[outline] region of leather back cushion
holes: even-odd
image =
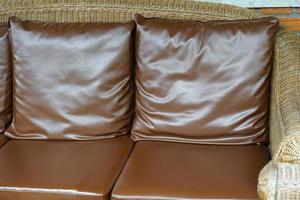
[[[136,117],[133,124],[132,137],[135,141],[140,140],[156,140],[195,143],[220,144],[233,144],[262,143],[267,142],[270,80],[270,76],[273,47],[273,37],[279,23],[276,18],[266,18],[249,20],[225,21],[186,21],[151,18],[147,19],[137,15],[136,20],[137,25],[136,38],[136,85],[137,89],[136,100]]]
[[[5,134],[11,138],[32,139],[64,139],[83,140],[109,138],[127,133],[129,129],[131,117],[131,84],[130,79],[132,60],[132,31],[134,27],[134,22],[122,23],[58,23],[27,21],[21,21],[13,18],[10,22],[11,28],[10,35],[11,39],[13,60],[13,104],[14,108],[13,115],[13,122]]]
[[[11,121],[12,113],[12,92],[11,71],[11,57],[9,40],[8,33],[8,23],[0,23],[0,133],[4,132],[8,126]]]

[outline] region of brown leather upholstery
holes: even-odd
[[[9,124],[11,120],[12,114],[12,92],[11,71],[11,59],[10,46],[8,36],[8,24],[6,23],[0,23],[0,133],[5,131]]]
[[[12,138],[25,139],[61,139],[84,140],[109,138],[127,133],[131,122],[131,79],[130,81],[132,62],[132,31],[134,27],[134,22],[122,23],[57,23],[29,21],[22,21],[15,19],[11,21],[11,30],[10,35],[12,43],[13,65],[14,75],[13,79],[14,85],[14,98],[13,125],[7,130],[6,135]]]
[[[147,141],[140,141],[135,145],[134,149],[121,174],[117,181],[112,193],[113,199],[137,199],[141,200],[150,199],[170,200],[175,199],[249,199],[258,199],[256,191],[257,179],[259,172],[269,159],[268,151],[266,146],[251,145],[237,146],[226,146],[204,145],[186,144],[165,142]]]
[[[128,136],[123,136],[112,139],[88,141],[56,141],[10,140],[0,149],[0,200],[94,200],[109,199],[111,190],[114,183],[127,159],[132,148],[133,143]]]
[[[249,20],[227,21],[207,21],[209,22],[173,20],[154,18],[144,18],[138,15],[137,20],[136,45],[136,58],[137,62],[136,77],[137,92],[136,97],[136,117],[132,130],[134,140],[149,140],[172,141],[190,143],[231,144],[242,144],[268,142],[268,119],[271,60],[273,49],[273,36],[279,22],[274,18],[266,18]]]
[[[6,137],[2,134],[0,134],[0,148],[3,146],[8,139],[7,137]]]

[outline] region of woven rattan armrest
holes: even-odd
[[[274,65],[272,79],[271,109],[270,122],[270,148],[273,162],[276,163],[286,162],[291,163],[300,164],[300,37],[293,33],[284,29],[282,29],[277,32],[275,46]]]

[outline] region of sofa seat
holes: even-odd
[[[132,153],[115,185],[112,194],[112,199],[131,199],[146,200],[153,199],[157,200],[200,199],[258,199],[256,190],[258,173],[269,160],[269,154],[266,146],[251,145],[239,146],[225,146],[203,145],[172,143],[167,142],[139,141],[135,146]]]
[[[111,190],[133,147],[133,143],[128,136],[124,136],[112,139],[88,141],[44,141],[22,140],[9,140],[0,150],[0,199],[5,200],[94,200],[109,199]]]

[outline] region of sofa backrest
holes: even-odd
[[[254,11],[248,9],[219,4],[215,4],[184,0],[102,0],[64,0],[60,1],[56,0],[2,0],[0,3],[0,21],[6,22],[10,15],[24,19],[65,22],[82,22],[93,21],[112,22],[132,20],[135,13],[139,13],[146,17],[161,17],[168,18],[191,19],[200,19],[204,20],[215,19],[248,19],[262,16]]]
[[[146,17],[157,17],[187,19],[200,19],[204,20],[215,19],[249,19],[263,16],[255,11],[249,9],[226,5],[199,2],[186,0],[0,0],[0,22],[7,22],[10,16],[15,16],[24,19],[32,19],[46,21],[50,21],[65,22],[70,21],[74,22],[79,21],[101,21],[105,22],[122,21],[127,21],[133,19],[135,13],[139,13]],[[293,68],[285,69],[289,66],[295,66],[298,64],[288,58],[298,55],[291,45],[286,45],[288,41],[294,41],[293,38],[297,37],[291,32],[281,28],[278,32],[275,39],[274,63],[272,75],[271,107],[270,114],[270,133],[271,149],[272,155],[276,154],[276,150],[281,144],[281,140],[287,132],[294,132],[292,126],[298,122],[292,120],[288,121],[282,120],[294,116],[298,116],[297,110],[290,109],[298,102],[290,100],[297,96],[289,94],[295,94],[297,86],[290,87],[291,83],[296,83],[296,75],[291,77],[287,71],[293,73]],[[279,107],[283,110],[279,113]]]

